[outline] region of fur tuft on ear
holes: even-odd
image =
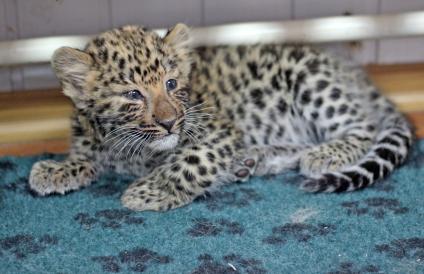
[[[171,29],[168,32],[163,39],[165,43],[177,49],[183,48],[187,48],[190,42],[191,38],[190,33],[190,29],[185,24],[179,23],[178,23]]]
[[[64,94],[72,98],[75,98],[83,95],[83,91],[86,81],[87,75],[90,70],[93,63],[93,60],[90,55],[80,50],[68,47],[61,47],[54,52],[51,63],[54,70],[57,76],[62,83],[63,89]]]

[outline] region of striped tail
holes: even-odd
[[[352,191],[366,187],[385,177],[389,174],[397,167],[401,165],[406,159],[414,138],[413,130],[409,122],[402,114],[396,112],[383,119],[382,123],[382,127],[376,139],[376,143],[371,147],[369,152],[353,166],[348,167],[338,172],[325,173],[316,178],[306,179],[301,186],[302,189],[309,192],[335,192]]]

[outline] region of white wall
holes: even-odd
[[[295,0],[293,9],[294,19],[303,19],[319,17],[343,15],[344,14],[378,14],[379,4],[379,0],[326,0],[322,1],[312,0]],[[341,54],[347,55],[361,63],[376,63],[377,47],[377,41],[365,41],[360,43],[357,47],[349,47],[349,44],[343,43],[329,45],[327,48]]]
[[[10,79],[10,69],[8,68],[1,68],[0,66],[0,90],[10,90],[12,89]],[[4,1],[0,1],[0,26],[5,26],[0,28],[0,40],[6,40],[7,38],[6,17],[5,10],[6,10]]]
[[[292,0],[204,0],[204,16],[203,21],[205,25],[210,25],[233,22],[254,21],[290,20],[292,16]]]
[[[178,22],[183,22],[190,25],[199,26],[233,22],[302,19],[306,18],[341,15],[347,12],[353,14],[369,14],[392,13],[402,11],[424,10],[424,0],[0,0],[0,40],[4,40],[55,35],[78,34],[94,34],[107,29],[125,24],[141,24],[152,28],[161,27],[168,27]],[[361,63],[387,63],[424,62],[423,38],[408,38],[377,41],[369,41],[361,43],[359,47],[348,47],[344,44],[329,45],[328,48],[351,56]],[[0,68],[0,90],[12,90],[35,89],[54,87],[58,84],[48,64],[15,68]]]
[[[152,28],[168,27],[178,22],[182,22],[194,26],[201,26],[203,23],[202,13],[203,5],[203,0],[110,0],[111,18],[111,25],[116,26],[121,26],[127,24],[137,24],[146,26]]]
[[[405,63],[424,61],[424,37],[420,38],[394,39],[389,39],[379,42],[379,48],[377,60],[380,63],[398,63],[407,62]],[[380,9],[381,13],[389,13],[411,11],[424,10],[424,0],[381,0],[381,4]]]

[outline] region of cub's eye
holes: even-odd
[[[167,91],[171,91],[175,89],[177,86],[177,81],[174,79],[170,79],[166,81],[166,87]]]
[[[138,90],[130,90],[132,91],[128,91],[123,94],[127,99],[134,100],[142,100],[144,98],[140,91]]]

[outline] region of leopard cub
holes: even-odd
[[[41,195],[56,193],[61,194],[87,186],[102,173],[108,170],[138,176],[121,197],[123,205],[134,210],[167,210],[188,204],[196,197],[227,183],[247,180],[250,176],[280,173],[288,169],[298,168],[307,178],[300,187],[309,192],[330,192],[351,191],[365,187],[384,177],[405,161],[413,138],[411,127],[405,118],[370,82],[361,70],[310,47],[273,44],[228,46],[190,47],[190,31],[184,24],[178,24],[162,37],[154,32],[138,26],[127,26],[105,32],[97,36],[82,50],[65,47],[56,50],[52,59],[52,65],[62,85],[64,94],[72,99],[74,107],[72,119],[72,143],[68,157],[61,162],[49,160],[35,163],[30,174],[30,187]]]

